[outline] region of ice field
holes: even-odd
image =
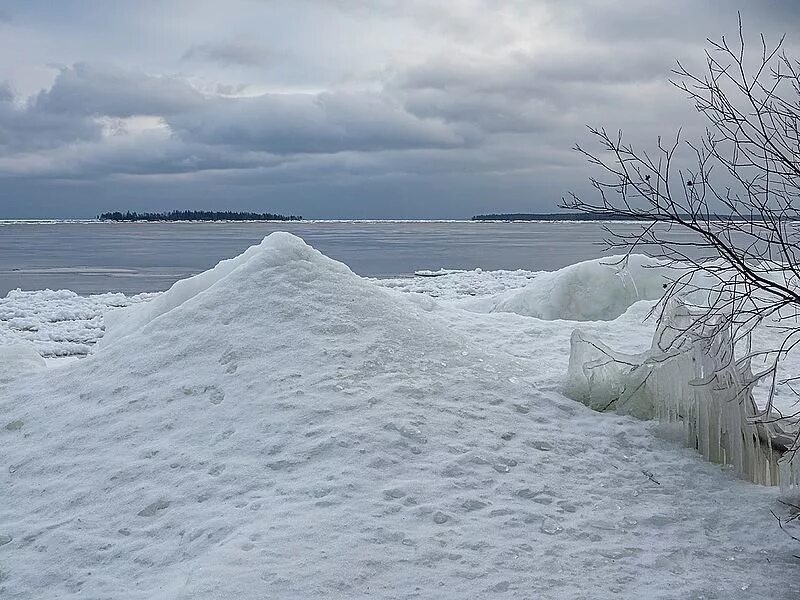
[[[241,255],[157,294],[79,296],[68,291],[10,292],[0,306],[0,598],[84,598],[744,598],[799,599],[800,544],[781,531],[770,510],[783,515],[776,488],[753,485],[662,436],[656,423],[591,410],[563,395],[571,333],[576,327],[627,353],[648,348],[656,324],[646,316],[663,289],[663,274],[639,257],[623,272],[607,260],[580,263],[556,272],[502,271],[430,271],[413,278],[365,279],[289,234],[275,233]]]

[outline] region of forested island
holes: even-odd
[[[493,213],[473,216],[471,221],[604,221],[635,220],[635,219],[622,216],[610,213],[606,214],[575,213]]]
[[[164,212],[145,212],[141,213],[129,211],[123,212],[108,212],[98,215],[98,219],[104,221],[115,221],[128,222],[137,221],[160,222],[185,221],[302,221],[302,216],[266,213],[227,211],[179,210]]]

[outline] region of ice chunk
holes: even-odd
[[[612,410],[646,419],[654,417],[654,409],[649,399],[640,398],[637,404],[627,402],[623,407],[619,400],[625,392],[634,368],[646,361],[646,354],[630,355],[615,351],[600,341],[589,337],[577,328],[572,334],[570,342],[570,353],[565,391],[571,397],[598,411]]]
[[[611,320],[621,315],[634,303],[640,300],[657,300],[663,295],[665,287],[680,275],[661,261],[642,255],[616,256],[577,263],[553,272],[541,272],[525,287],[519,290],[513,290],[490,299],[477,300],[466,307],[481,312],[510,312],[547,320],[559,319],[585,321],[596,320]]]

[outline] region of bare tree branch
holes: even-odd
[[[736,41],[710,39],[703,73],[694,73],[679,63],[673,72],[673,86],[682,91],[708,124],[701,139],[684,141],[680,130],[669,144],[659,137],[654,151],[638,150],[626,142],[621,132],[591,127],[588,133],[600,150],[588,150],[579,144],[574,147],[599,174],[589,180],[597,195],[590,200],[572,194],[562,200],[562,207],[611,218],[639,221],[642,227],[633,232],[608,229],[608,247],[622,250],[626,256],[639,250],[666,262],[676,274],[665,289],[665,303],[671,296],[704,293],[706,310],[696,315],[692,328],[701,323],[711,336],[725,329],[736,345],[747,349],[738,360],[743,367],[756,360],[766,365],[754,375],[751,385],[766,380],[769,392],[766,404],[755,417],[766,424],[798,417],[777,412],[773,402],[779,387],[794,392],[799,376],[781,377],[780,368],[786,355],[800,345],[800,95],[800,62],[783,52],[784,37],[771,47],[762,35],[757,53],[747,47],[740,17]],[[768,350],[752,351],[752,334],[756,328],[770,327],[783,338]],[[794,438],[793,451],[800,449],[800,439]],[[692,167],[677,168],[688,160]]]

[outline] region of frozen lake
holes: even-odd
[[[13,223],[0,225],[0,298],[12,289],[70,289],[81,294],[115,291],[134,293],[167,289],[174,281],[209,268],[222,259],[235,256],[273,231],[284,230],[298,235],[327,255],[348,264],[355,272],[363,276],[386,277],[409,275],[420,269],[507,269],[550,270],[603,255],[604,223],[529,222],[501,223],[445,222],[304,222],[292,223],[63,223],[29,224]],[[614,224],[615,228],[635,229],[634,224]]]

